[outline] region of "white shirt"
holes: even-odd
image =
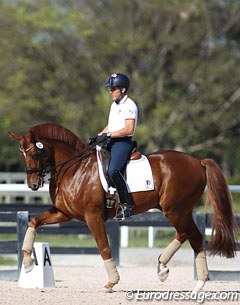
[[[134,120],[134,130],[133,134],[128,136],[132,136],[134,134],[137,122],[138,114],[138,110],[136,105],[133,100],[131,100],[126,94],[123,99],[117,104],[116,102],[113,102],[111,106],[108,121],[108,131],[110,132],[114,132],[119,130],[125,127],[125,120]]]

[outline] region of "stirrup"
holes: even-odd
[[[133,214],[131,213],[132,211],[132,207],[128,206],[120,205],[120,207],[118,208],[116,212],[116,216],[113,218],[119,221],[121,221],[125,220],[125,218],[129,217]]]

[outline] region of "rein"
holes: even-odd
[[[26,167],[26,170],[25,168],[27,174],[38,173],[41,186],[43,186],[44,178],[46,174],[59,167],[61,167],[60,170],[53,174],[48,180],[49,181],[59,174],[63,169],[63,166],[75,159],[77,158],[77,160],[69,165],[68,167],[64,169],[64,173],[65,172],[75,164],[84,159],[88,157],[91,151],[96,145],[97,144],[93,143],[86,148],[79,154],[75,155],[72,157],[68,159],[53,166],[48,166],[47,164],[45,168],[44,166],[34,168],[30,167]],[[34,144],[24,150],[20,146],[20,150],[26,158],[26,153],[36,146]]]
[[[86,149],[81,152],[83,153],[74,156],[64,161],[59,163],[54,166],[49,167],[49,168],[46,172],[46,173],[52,171],[50,170],[57,169],[59,167],[61,167],[59,171],[58,171],[47,180],[50,181],[52,179],[62,171],[63,166],[70,162],[71,161],[77,158],[78,158],[75,162],[71,163],[68,167],[64,169],[64,173],[65,172],[74,165],[80,161],[88,157],[90,153],[90,152],[96,145],[96,144],[94,145],[89,145]]]

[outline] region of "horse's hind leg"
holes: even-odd
[[[162,254],[161,253],[158,259],[158,271],[157,271],[159,279],[162,282],[166,280],[169,274],[169,268],[167,267],[167,263],[170,261],[173,256],[180,248],[182,244],[178,239],[174,239],[167,247]]]
[[[184,240],[188,239],[193,250],[194,250],[195,256],[196,269],[198,281],[196,287],[195,285],[194,291],[200,291],[204,286],[208,278],[208,269],[205,252],[204,249],[203,241],[203,237],[199,230],[198,229],[193,219],[192,214],[192,213],[184,216],[185,221],[183,225],[182,226],[178,226],[177,231],[177,237],[180,241],[184,242]]]
[[[186,241],[187,237],[187,235],[185,234],[181,234],[180,236],[178,229],[178,223],[181,223],[181,220],[183,216],[178,213],[180,212],[174,213],[170,210],[168,210],[165,208],[163,208],[163,212],[165,216],[177,230],[177,234],[175,239],[171,242],[163,252],[163,253],[159,255],[158,262],[158,266],[157,271],[159,279],[162,282],[166,280],[169,274],[169,269],[167,266],[168,263],[176,252],[181,248],[182,244]],[[165,206],[167,206],[166,203]]]
[[[204,287],[205,283],[208,279],[208,269],[205,251],[204,252],[203,240],[203,236],[202,236],[193,220],[191,220],[193,221],[195,230],[191,232],[193,233],[188,238],[192,248],[194,251],[195,255],[196,271],[198,280],[197,284],[194,289],[195,292],[199,291]]]
[[[179,240],[175,239],[167,246],[167,247],[163,252],[163,253],[159,255],[158,260],[158,266],[157,271],[159,279],[162,282],[166,281],[167,278],[169,274],[169,269],[167,266],[167,264],[182,245],[182,244]]]
[[[208,269],[206,257],[205,251],[201,250],[203,251],[195,252],[195,259],[197,276],[198,280],[197,284],[194,289],[194,291],[198,292],[199,291],[204,287],[205,283],[208,279]]]
[[[198,280],[197,286],[195,287],[195,291],[199,291],[204,285],[208,277],[208,271],[205,254],[203,250],[203,239],[202,235],[199,231],[193,219],[191,214],[186,215],[182,214],[175,218],[169,215],[166,215],[177,231],[176,239],[173,240],[159,257],[158,272],[159,279],[162,281],[165,281],[169,274],[169,270],[167,264],[173,256],[179,249],[184,242],[188,239],[195,253],[196,265]],[[184,219],[184,223],[180,220]]]

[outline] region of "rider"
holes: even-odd
[[[98,138],[102,139],[109,138],[110,161],[108,169],[108,174],[118,193],[121,207],[122,208],[121,212],[116,215],[117,220],[121,220],[127,217],[131,216],[132,207],[127,185],[123,176],[126,166],[127,161],[133,148],[132,137],[135,131],[138,115],[138,110],[136,104],[128,97],[127,92],[130,86],[130,81],[127,75],[120,73],[113,73],[108,79],[104,86],[108,88],[113,100],[110,111],[108,121],[108,125],[98,134]]]

